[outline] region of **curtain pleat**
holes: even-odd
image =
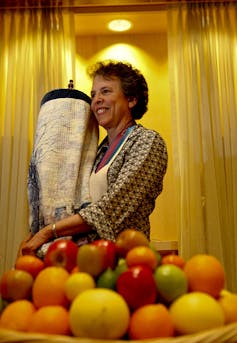
[[[27,181],[28,167],[32,149],[40,102],[45,93],[55,88],[66,88],[70,79],[75,80],[75,44],[74,21],[73,13],[69,10],[53,9],[31,10],[0,11],[0,35],[1,39],[0,56],[0,73],[2,80],[0,91],[0,206],[1,229],[0,250],[0,274],[4,270],[11,268],[14,263],[20,241],[26,236],[29,227],[28,216]]]
[[[175,174],[177,189],[175,190],[177,207],[180,248],[181,254],[186,258],[198,253],[206,253],[213,254],[221,260],[226,270],[227,286],[235,292],[237,288],[237,187],[237,149],[236,62],[236,51],[237,29],[236,19],[237,7],[235,3],[222,3],[184,4],[170,7],[168,11],[168,47],[173,127]]]

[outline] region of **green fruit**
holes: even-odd
[[[117,275],[115,271],[110,268],[107,268],[99,277],[97,280],[96,285],[99,288],[104,288],[115,289],[116,279],[117,281]]]
[[[154,276],[156,283],[158,294],[162,300],[170,304],[177,298],[183,294],[187,293],[188,289],[188,282],[185,274],[183,270],[178,267],[174,265],[168,264],[157,267],[154,273]]]
[[[117,276],[117,279],[119,275],[128,269],[128,267],[126,263],[126,260],[124,258],[120,258],[116,267],[115,270],[114,270]]]

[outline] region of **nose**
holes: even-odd
[[[92,102],[97,104],[102,102],[103,101],[102,94],[99,92],[95,94],[92,99]]]

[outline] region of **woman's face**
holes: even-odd
[[[97,120],[99,125],[103,127],[107,130],[118,127],[132,118],[130,109],[135,105],[134,100],[130,101],[127,99],[123,93],[120,80],[116,77],[111,78],[107,79],[99,75],[94,77],[91,93],[92,100],[91,104],[91,108]]]

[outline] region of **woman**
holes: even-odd
[[[135,228],[145,233],[149,239],[150,229],[149,217],[155,206],[155,200],[162,190],[164,177],[167,166],[167,154],[165,142],[157,132],[145,128],[135,122],[147,111],[148,95],[148,87],[143,75],[129,64],[109,61],[97,63],[89,72],[93,80],[91,95],[91,109],[99,124],[107,131],[107,135],[100,145],[91,175],[90,182],[90,193],[92,201],[87,207],[83,208],[73,215],[59,221],[55,224],[46,226],[34,235],[30,235],[21,245],[19,254],[35,254],[40,246],[56,237],[72,236],[73,240],[87,242],[100,238],[115,241],[119,232],[127,228]]]

